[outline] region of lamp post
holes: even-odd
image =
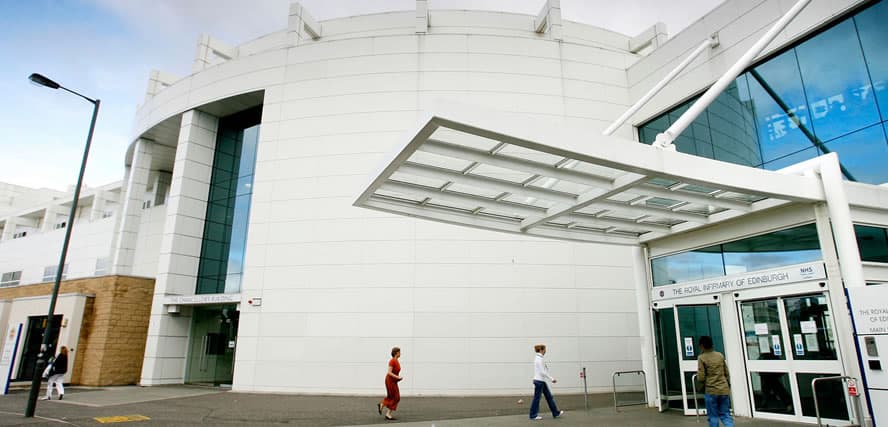
[[[45,368],[50,335],[53,325],[54,312],[71,236],[86,164],[100,104],[100,100],[90,98],[67,88],[40,74],[34,73],[28,77],[34,84],[54,89],[61,89],[76,95],[92,103],[94,107],[78,178],[68,219],[65,229],[65,234],[50,300],[46,325],[31,385],[25,416],[33,417],[35,412],[37,399],[40,387],[42,373]]]

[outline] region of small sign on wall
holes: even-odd
[[[693,357],[695,354],[693,341],[693,337],[684,337],[685,356],[689,357]]]

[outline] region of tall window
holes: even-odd
[[[261,112],[261,106],[221,119],[219,123],[206,215],[196,293],[200,294],[239,292],[241,285],[255,162]]]
[[[875,184],[888,183],[888,139],[885,134],[888,123],[888,27],[888,1],[881,1],[838,23],[740,75],[675,141],[677,151],[723,161],[771,170],[775,170],[831,152],[838,153],[844,176],[849,180]],[[691,100],[639,127],[639,140],[650,145],[656,135],[670,126],[695,100]]]

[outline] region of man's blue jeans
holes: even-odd
[[[733,427],[734,425],[732,416],[730,412],[730,397],[727,395],[716,395],[704,394],[705,403],[709,425],[711,427],[718,427],[720,419],[725,427]]]
[[[549,407],[553,414],[553,417],[557,417],[560,412],[557,407],[554,399],[545,381],[533,380],[534,388],[534,396],[531,404],[529,417],[532,419],[538,416],[539,414],[540,401],[541,395],[545,395],[546,400]]]

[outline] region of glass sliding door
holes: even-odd
[[[712,336],[714,350],[724,353],[724,341],[718,303],[705,305],[681,305],[676,307],[676,322],[677,338],[679,342],[679,353],[684,396],[683,398],[684,412],[688,415],[695,415],[698,409],[701,414],[705,413],[705,401],[702,393],[697,393],[697,402],[694,401],[694,376],[697,372],[697,358],[700,352],[698,343],[701,336]]]
[[[752,394],[753,411],[754,417],[809,422],[815,421],[814,399],[811,381],[819,377],[842,375],[842,368],[839,362],[828,301],[826,294],[814,294],[739,302],[739,312],[744,341],[745,354],[747,362],[749,387]],[[818,404],[821,409],[821,415],[832,425],[848,424],[848,413],[844,395],[840,382],[818,384]]]

